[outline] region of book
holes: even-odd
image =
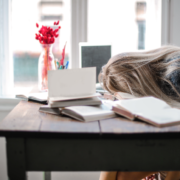
[[[67,101],[71,100],[84,99],[96,97],[100,97],[102,95],[98,93],[95,93],[90,95],[76,96],[66,96],[52,97],[49,98],[49,102],[54,102]]]
[[[103,89],[100,83],[96,83],[96,92],[102,94],[100,95],[104,95],[104,93],[108,93],[108,91]]]
[[[96,70],[95,66],[90,68],[74,69],[70,69],[58,71],[48,71],[48,91],[49,99],[48,97],[50,107],[62,107],[82,105],[99,105],[102,103],[101,102],[97,97],[102,95],[100,93],[96,93],[95,88],[96,90],[96,83],[95,79],[96,75]]]
[[[22,94],[18,94],[17,93],[16,98],[19,98],[23,100],[37,102],[43,104],[47,104],[48,102],[48,93],[47,92],[44,92],[40,93],[34,93]]]
[[[49,106],[53,108],[58,108],[70,106],[75,106],[90,105],[99,105],[101,104],[101,100],[97,97],[94,97],[90,98],[84,98],[80,99],[82,98],[79,99],[69,100],[53,101],[49,101]]]
[[[53,70],[48,71],[48,95],[49,99],[53,100],[64,100],[90,97],[97,96],[96,91],[96,69],[95,67],[91,67],[89,68],[73,69]]]
[[[113,101],[119,99],[117,100],[127,99],[131,99],[136,98],[139,96],[135,96],[131,94],[122,92],[117,92],[113,94],[109,93],[110,92],[105,92],[103,97],[106,99],[112,100]]]
[[[41,112],[53,114],[60,115],[65,115],[73,118],[74,119],[81,121],[87,122],[99,120],[105,119],[112,118],[116,117],[116,114],[112,111],[110,107],[104,104],[102,104],[98,106],[74,106],[62,108],[52,108],[48,105],[42,106],[39,108],[40,113]]]
[[[122,92],[117,92],[113,94],[115,95],[114,96],[118,99],[120,100],[123,99],[131,99],[136,98],[139,96],[135,96],[131,94]]]
[[[112,101],[116,100],[116,97],[113,95],[109,93],[104,93],[103,98],[105,99],[112,100]]]
[[[162,127],[180,124],[180,109],[174,108],[172,107],[162,100],[152,97],[144,97],[140,98],[130,99],[125,100],[121,100],[113,102],[113,105],[112,110],[116,113],[125,117],[131,120],[135,120],[136,118],[158,127]]]

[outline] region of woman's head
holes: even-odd
[[[163,46],[163,47],[153,50],[145,52],[137,52],[125,53],[119,54],[111,58],[107,64],[102,68],[102,72],[100,73],[99,78],[100,83],[102,83],[104,88],[108,91],[112,93],[119,92],[119,91],[129,93],[134,95],[143,96],[154,96],[158,98],[162,99],[166,101],[173,99],[180,100],[180,48],[175,46]]]

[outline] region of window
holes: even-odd
[[[138,29],[138,49],[145,49],[145,33],[146,21],[137,21]]]
[[[44,0],[39,2],[39,8],[40,20],[43,21],[53,21],[62,20],[63,14],[62,15],[63,9],[63,1],[44,1]]]
[[[135,51],[139,49],[143,49],[147,50],[161,46],[161,34],[163,44],[171,43],[179,45],[180,40],[178,35],[180,26],[178,24],[179,20],[179,1],[145,0],[122,1],[116,0],[111,1],[109,0],[52,0],[0,0],[0,7],[2,7],[0,13],[0,71],[0,93],[3,94],[12,89],[13,81],[16,88],[17,87],[31,87],[35,85],[37,81],[37,60],[40,54],[41,49],[37,41],[34,40],[34,35],[37,30],[35,27],[35,22],[39,22],[41,24],[48,24],[54,20],[61,19],[62,30],[61,28],[59,43],[57,40],[59,49],[54,50],[54,55],[59,58],[64,44],[67,40],[66,58],[72,60],[71,66],[75,68],[78,61],[78,42],[88,42],[97,44],[101,43],[106,44],[112,43],[112,55],[122,52],[129,51]],[[144,13],[144,20],[138,19],[137,17]],[[53,3],[56,3],[56,11],[55,8]],[[161,6],[163,15],[161,17]],[[8,43],[10,38],[12,43]],[[77,13],[74,13],[74,7]],[[12,49],[14,53],[10,53]],[[13,31],[10,31],[12,26]],[[52,12],[51,8],[53,8],[53,13]]]
[[[13,46],[12,48],[13,52],[14,74],[14,86],[16,91],[19,91],[21,89],[29,91],[31,89],[36,87],[38,81],[38,59],[40,55],[41,51],[41,47],[39,42],[35,39],[35,35],[38,31],[35,25],[37,21],[40,26],[45,25],[53,27],[54,21],[60,20],[60,24],[62,28],[61,28],[59,37],[55,41],[53,48],[53,53],[56,58],[60,59],[63,47],[67,40],[66,56],[66,60],[68,60],[70,51],[69,52],[70,42],[71,44],[70,37],[70,29],[71,24],[70,19],[70,0],[26,0],[27,1],[21,0],[12,0],[12,42]]]
[[[138,49],[145,49],[145,41],[146,25],[146,2],[137,2],[136,5],[136,18],[138,29]]]
[[[108,0],[98,0],[94,1],[90,0],[88,2],[88,41],[94,43],[112,43],[112,55],[114,55],[122,52],[142,50],[147,50],[153,48],[159,47],[161,44],[161,0],[138,0],[126,1],[112,0],[114,1]]]

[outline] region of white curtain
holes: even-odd
[[[10,43],[11,37],[11,0],[0,0],[0,96],[8,95],[13,93],[13,62],[11,46],[12,44]]]

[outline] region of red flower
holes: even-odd
[[[42,26],[38,32],[40,33],[38,34],[34,34],[36,35],[35,38],[35,39],[40,40],[38,41],[42,44],[50,44],[54,43],[56,37],[57,38],[59,36],[58,32],[61,27],[62,26],[57,27],[54,31],[51,27],[43,26]],[[55,22],[54,21],[54,25],[58,25],[59,23],[59,21]],[[36,27],[39,27],[39,24],[36,23]]]

